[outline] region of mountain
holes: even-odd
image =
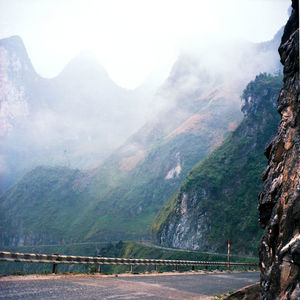
[[[77,170],[64,167],[39,167],[26,174],[18,183],[6,191],[0,198],[0,212],[4,217],[0,220],[2,245],[25,245],[79,241],[88,241],[130,239],[149,239],[151,226],[154,217],[164,204],[178,189],[191,169],[217,147],[238,125],[242,117],[240,110],[240,95],[244,87],[257,70],[273,72],[278,70],[278,61],[273,59],[274,48],[263,51],[255,44],[239,45],[239,55],[232,55],[232,46],[211,49],[213,55],[208,60],[204,51],[197,54],[182,54],[174,65],[168,78],[158,90],[151,101],[152,109],[159,112],[153,115],[149,112],[149,120],[120,147],[104,160],[101,165],[89,170]],[[256,55],[253,62],[248,59],[250,54]],[[270,60],[265,59],[268,52]],[[238,72],[242,67],[243,73]]]
[[[256,76],[255,80],[248,84],[242,95],[244,102],[242,109],[244,116],[243,121],[227,139],[200,164],[193,168],[176,194],[157,215],[153,222],[152,229],[153,236],[160,245],[167,247],[207,251],[226,252],[226,241],[229,236],[232,240],[232,251],[240,253],[255,253],[259,239],[262,233],[257,223],[257,196],[262,186],[261,179],[261,174],[267,164],[263,154],[265,145],[275,133],[278,125],[279,117],[276,110],[276,102],[282,83],[282,76],[272,76],[264,73]]]
[[[92,55],[88,53],[81,53],[71,61],[58,76],[52,79],[41,78],[34,70],[23,43],[19,37],[15,36],[0,40],[0,57],[1,61],[0,74],[0,84],[1,88],[0,99],[0,115],[1,137],[0,160],[0,193],[23,176],[27,172],[39,165],[55,166],[59,165],[77,168],[87,168],[97,166],[142,125],[148,117],[150,103],[154,90],[143,88],[133,91],[128,90],[118,87],[109,77],[107,73]]]
[[[164,201],[168,199],[180,185],[187,172],[221,142],[236,125],[240,117],[238,93],[233,91],[226,92],[224,86],[212,90],[202,97],[190,98],[183,94],[175,99],[172,108],[162,113],[155,119],[145,125],[120,148],[97,168],[83,171],[54,167],[39,167],[26,174],[20,182],[4,193],[0,200],[0,211],[7,212],[1,221],[3,228],[10,229],[2,231],[1,241],[5,244],[22,245],[65,241],[124,239],[149,237],[150,228],[152,220]]]

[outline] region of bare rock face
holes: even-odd
[[[260,287],[259,283],[255,283],[257,284],[250,285],[243,288],[238,291],[235,292],[231,295],[225,298],[224,300],[256,300],[260,298]]]
[[[261,273],[261,286],[262,290],[261,299],[300,299],[300,110],[299,87],[299,0],[292,0],[292,6],[293,10],[289,20],[286,25],[279,50],[281,61],[284,67],[284,84],[278,99],[278,110],[281,115],[281,120],[277,136],[265,150],[265,154],[269,160],[269,164],[263,175],[264,185],[263,190],[259,197],[259,210],[260,224],[265,230],[259,249]]]

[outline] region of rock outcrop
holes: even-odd
[[[260,298],[260,287],[259,283],[257,283],[243,288],[238,291],[235,292],[231,295],[225,298],[224,300],[256,300]]]
[[[262,292],[261,299],[300,299],[300,116],[299,83],[299,4],[298,0],[292,0],[292,13],[286,25],[279,50],[281,61],[284,67],[284,84],[278,99],[278,110],[281,115],[281,120],[277,135],[266,149],[265,154],[269,161],[268,167],[263,174],[264,186],[259,198],[259,212],[260,224],[265,230],[259,249],[261,273],[261,284]]]

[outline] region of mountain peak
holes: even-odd
[[[21,57],[29,59],[24,43],[20,36],[14,35],[16,36],[13,36],[6,38],[0,40],[0,47],[2,47],[6,49],[8,51],[12,53],[14,52],[21,56]]]
[[[75,80],[74,76],[76,77],[80,76],[80,81],[85,74],[88,74],[89,78],[93,78],[104,84],[114,84],[108,73],[105,68],[101,65],[95,55],[91,52],[87,51],[83,51],[73,58],[69,62],[64,68],[58,76],[59,77],[65,77],[72,78]]]
[[[21,48],[22,47],[26,52],[24,44],[20,36],[16,35],[13,36],[1,39],[0,41],[0,45],[5,47],[7,48],[9,47],[15,49],[17,46],[17,48]]]
[[[21,37],[16,35],[7,38],[1,39],[0,40],[0,49],[3,48],[7,51],[1,54],[1,60],[10,61],[11,63],[16,60],[20,62],[22,66],[22,68],[18,71],[19,73],[21,69],[27,73],[26,77],[30,77],[36,75],[36,73],[29,57],[25,46]]]

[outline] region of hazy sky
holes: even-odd
[[[150,73],[164,66],[163,71],[167,71],[182,49],[193,48],[214,39],[221,40],[242,39],[256,42],[270,40],[279,28],[286,23],[288,16],[287,12],[291,2],[287,0],[191,0],[60,0],[0,0],[0,38],[16,35],[21,36],[35,68],[39,74],[45,77],[52,77],[58,74],[69,60],[82,51],[92,51],[107,70],[113,80],[123,87],[134,88],[143,82]]]

